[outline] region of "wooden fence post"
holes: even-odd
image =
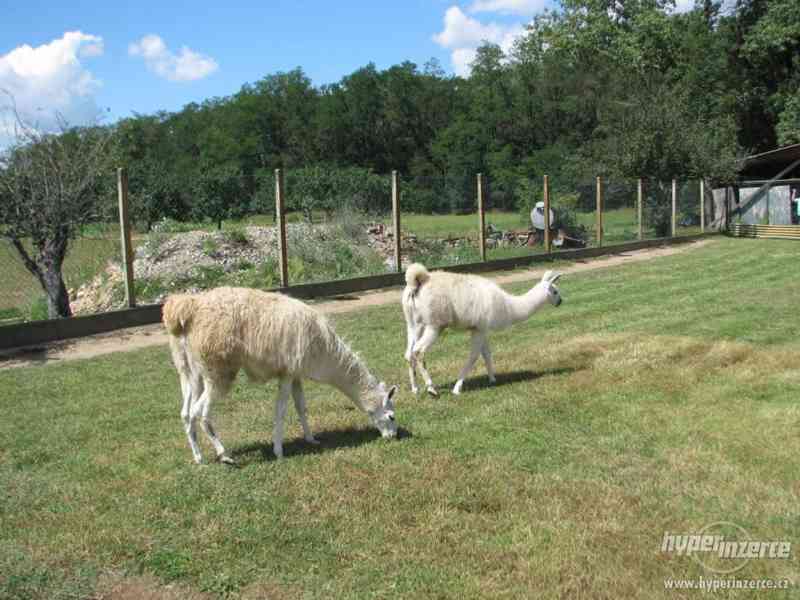
[[[603,220],[602,209],[603,205],[602,190],[602,179],[599,175],[596,179],[596,232],[597,246],[602,248],[603,242]]]
[[[117,173],[117,181],[118,193],[122,259],[125,290],[125,299],[127,307],[131,308],[135,307],[136,303],[134,286],[133,255],[129,211],[128,188],[128,174],[126,169],[122,168],[118,168]]]
[[[676,179],[672,179],[672,200],[671,223],[671,236],[676,238],[677,228],[677,183]]]
[[[284,184],[283,173],[282,169],[275,169],[276,215],[276,225],[278,229],[280,280],[282,288],[289,286],[288,269],[288,257],[286,228],[285,205]]]
[[[700,219],[701,233],[705,233],[705,203],[704,199],[705,195],[704,186],[704,181],[701,177],[700,182]]]
[[[402,272],[401,255],[401,226],[400,203],[399,179],[397,170],[392,170],[392,205],[393,217],[394,239],[394,249],[396,269],[398,273]]]
[[[485,211],[483,188],[483,180],[482,173],[477,173],[477,195],[479,218],[479,247],[481,260],[486,262],[486,234]]]
[[[641,178],[639,178],[637,184],[637,210],[638,232],[638,240],[643,240],[643,182]]]
[[[549,180],[548,175],[544,175],[543,180],[544,219],[544,241],[545,251],[550,254],[551,250],[551,236],[550,229],[551,225],[550,220],[550,207],[549,184]]]

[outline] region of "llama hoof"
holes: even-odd
[[[419,391],[419,388],[416,386],[412,386],[411,389],[412,394],[417,395]]]
[[[434,397],[438,397],[438,393],[436,389],[432,386],[427,386],[427,393]]]
[[[497,380],[495,376],[489,376],[489,383],[494,384],[498,381]]]
[[[461,393],[461,388],[459,385],[455,385],[452,391],[452,394],[456,395],[460,395]]]
[[[237,464],[234,459],[224,454],[223,454],[219,456],[218,457],[218,461],[224,464],[232,465],[234,466]]]

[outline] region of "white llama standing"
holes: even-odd
[[[418,366],[429,393],[435,396],[437,392],[425,365],[424,356],[444,328],[450,327],[472,331],[471,352],[452,391],[456,395],[461,393],[463,384],[479,356],[483,355],[490,382],[496,382],[488,340],[488,331],[505,328],[525,320],[547,303],[559,306],[562,300],[555,283],[562,275],[548,270],[536,285],[523,296],[510,295],[492,281],[478,276],[443,272],[429,272],[422,264],[415,263],[406,268],[406,286],[402,296],[402,304],[407,326],[407,346],[405,358],[409,363],[409,375],[413,392],[417,394],[416,371]]]
[[[289,395],[293,397],[306,442],[317,443],[308,425],[301,379],[307,378],[331,384],[340,390],[368,415],[383,437],[395,437],[397,430],[392,399],[397,389],[395,385],[388,389],[372,375],[364,364],[337,335],[326,318],[304,303],[283,295],[248,289],[223,287],[196,295],[172,295],[163,306],[163,321],[169,333],[173,361],[179,374],[183,400],[181,415],[195,463],[203,462],[196,435],[197,420],[213,445],[219,461],[232,463],[211,422],[210,414],[212,403],[228,394],[238,372],[243,368],[251,381],[264,382],[273,378],[279,379],[273,436],[273,451],[278,458],[283,457],[283,433]]]

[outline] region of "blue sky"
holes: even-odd
[[[301,66],[316,86],[333,82],[371,61],[382,69],[409,59],[421,66],[431,57],[439,59],[446,71],[466,74],[475,47],[485,38],[508,48],[532,16],[542,11],[547,0],[470,0],[460,3],[446,0],[364,1],[339,2],[278,0],[213,2],[139,1],[127,4],[104,1],[49,2],[38,0],[5,2],[0,23],[0,89],[11,92],[22,116],[44,128],[52,126],[56,112],[72,124],[90,121],[99,111],[105,123],[136,113],[152,113],[158,110],[176,111],[189,102],[235,93],[243,84],[273,73]],[[8,96],[0,96],[0,106],[9,106]]]

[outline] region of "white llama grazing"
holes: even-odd
[[[273,451],[278,458],[283,457],[283,436],[288,397],[292,394],[306,442],[316,443],[308,425],[301,379],[307,378],[331,384],[340,390],[365,412],[384,437],[394,437],[397,431],[392,400],[397,388],[388,388],[372,375],[364,364],[336,334],[326,318],[302,302],[283,295],[239,288],[223,287],[196,295],[171,295],[163,306],[163,321],[169,333],[173,361],[180,377],[183,400],[181,415],[195,462],[203,462],[196,436],[197,419],[209,438],[220,461],[231,463],[210,419],[211,404],[228,393],[238,372],[243,368],[251,381],[264,382],[272,378],[279,378],[279,389],[275,412]]]
[[[402,296],[402,304],[407,326],[407,346],[405,358],[409,363],[409,373],[412,391],[417,394],[416,369],[418,365],[429,393],[435,396],[437,392],[425,366],[424,355],[445,327],[471,330],[472,343],[470,356],[463,368],[453,389],[453,394],[460,394],[464,381],[480,355],[484,357],[490,382],[496,382],[487,336],[490,330],[502,329],[527,319],[547,302],[558,307],[562,301],[555,283],[562,274],[547,270],[540,282],[522,296],[510,295],[493,282],[482,277],[444,272],[429,272],[423,265],[416,263],[408,267],[405,274],[406,286]]]

